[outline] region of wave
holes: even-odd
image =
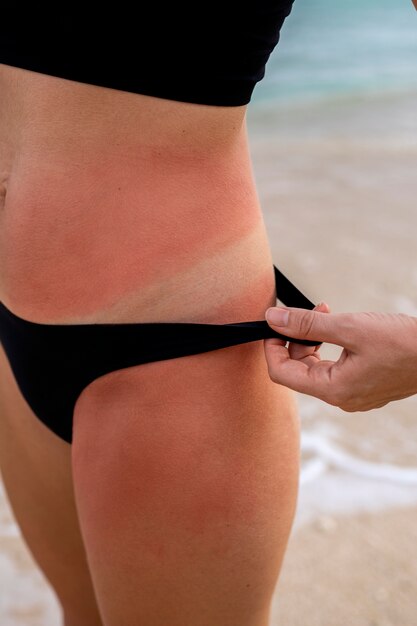
[[[305,484],[316,479],[330,468],[336,468],[365,478],[405,485],[417,486],[417,467],[400,467],[384,463],[376,463],[363,460],[349,454],[339,448],[327,438],[321,435],[310,433],[303,433],[301,441],[301,451],[316,456],[303,463],[300,478],[300,484]]]

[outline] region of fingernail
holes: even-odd
[[[281,327],[284,327],[288,325],[289,317],[289,311],[285,309],[277,308],[269,308],[266,312],[266,320],[274,325]]]

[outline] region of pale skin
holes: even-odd
[[[272,307],[266,313],[266,318],[270,326],[276,331],[291,337],[331,343],[344,348],[337,361],[321,360],[319,349],[290,343],[287,348],[284,342],[277,339],[269,339],[264,342],[265,354],[271,379],[296,391],[316,397],[349,412],[369,410],[382,407],[390,402],[408,397],[417,393],[417,318],[401,314],[391,314],[367,312],[330,314],[328,305],[322,303],[313,311],[299,309]]]

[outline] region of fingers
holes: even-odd
[[[321,363],[317,357],[313,355],[308,355],[302,360],[296,360],[292,359],[287,348],[285,346],[277,344],[275,339],[268,339],[264,341],[264,348],[268,369],[269,376],[273,382],[286,386],[295,391],[319,397],[325,396],[330,383],[330,369],[333,363],[329,362]]]
[[[315,355],[316,358],[320,358],[319,354],[319,350],[320,346],[313,347],[295,343],[290,343],[288,347],[290,358],[297,360],[301,360],[306,358],[311,355]],[[325,303],[321,303],[315,307],[313,311],[318,311],[324,313],[329,313],[331,308]]]
[[[355,327],[355,314],[336,314],[324,313],[324,309],[329,307],[323,303],[320,310],[311,311],[303,309],[291,308],[269,308],[266,312],[266,319],[269,325],[276,331],[287,336],[291,337],[316,341],[327,342],[351,349],[354,349],[358,342],[359,330]]]
[[[290,388],[295,391],[322,398],[327,396],[330,385],[330,370],[334,364],[330,362],[320,363],[319,347],[312,347],[294,343],[289,343],[287,350],[283,341],[268,338],[264,343],[265,354],[269,375],[272,381]],[[267,310],[267,320],[271,327],[288,336],[325,341],[329,341],[329,329],[321,324],[322,317],[328,317],[331,308],[325,303],[321,303],[312,311],[297,309],[274,309],[279,315],[279,325],[277,326],[268,319],[271,309]]]

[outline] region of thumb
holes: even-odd
[[[353,314],[334,314],[295,308],[291,308],[271,307],[266,312],[266,320],[273,329],[281,334],[298,339],[326,342],[349,348],[353,348],[356,344],[355,340],[355,330]]]

